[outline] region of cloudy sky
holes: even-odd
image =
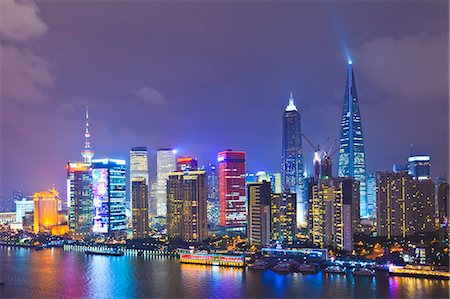
[[[84,108],[89,104],[93,145],[97,157],[127,158],[130,146],[143,145],[149,147],[151,174],[155,168],[155,150],[160,147],[175,147],[183,155],[197,156],[201,164],[215,162],[218,151],[228,148],[247,150],[249,170],[279,171],[281,147],[281,117],[291,90],[301,114],[303,131],[315,144],[338,138],[348,56],[353,60],[364,130],[368,171],[389,170],[393,163],[405,162],[413,144],[413,152],[431,154],[433,176],[448,175],[449,153],[448,103],[449,61],[448,1],[419,1],[269,2],[234,1],[230,2],[76,1],[46,1],[38,2],[2,0],[0,4],[1,72],[1,195],[8,195],[14,190],[22,190],[28,194],[50,187],[53,183],[65,194],[65,165],[68,160],[79,160],[83,144]],[[311,170],[312,148],[304,142],[306,168]]]

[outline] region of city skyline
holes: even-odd
[[[129,48],[116,42],[107,48],[109,35],[100,36],[104,24],[97,24],[99,29],[76,38],[79,44],[88,44],[95,39],[101,44],[102,56],[94,49],[65,49],[68,60],[50,49],[58,39],[70,36],[72,29],[79,33],[86,33],[87,27],[95,21],[90,14],[76,3],[50,5],[39,1],[36,5],[26,5],[33,28],[24,27],[21,35],[7,30],[2,33],[4,54],[11,58],[2,68],[2,73],[10,73],[13,67],[18,67],[25,72],[30,71],[26,62],[37,60],[37,75],[24,83],[28,87],[21,92],[10,83],[2,93],[2,140],[2,164],[1,195],[8,196],[15,190],[21,190],[26,194],[49,188],[54,182],[58,190],[65,190],[65,165],[68,160],[81,160],[79,152],[85,143],[81,136],[85,131],[83,113],[88,104],[91,141],[97,158],[112,157],[127,159],[130,147],[143,145],[149,148],[149,173],[155,177],[155,150],[161,147],[177,148],[182,155],[199,157],[199,165],[214,163],[218,151],[229,148],[247,151],[249,171],[279,171],[279,150],[281,146],[281,117],[288,94],[292,91],[302,117],[302,130],[314,143],[324,143],[327,138],[338,138],[347,56],[349,50],[358,74],[358,92],[365,134],[367,173],[391,169],[393,163],[404,163],[410,152],[410,144],[414,144],[414,153],[431,155],[433,176],[447,175],[448,155],[448,115],[441,114],[442,106],[448,108],[446,84],[448,73],[442,61],[448,61],[448,33],[445,14],[438,3],[428,5],[400,3],[373,5],[356,3],[354,9],[360,13],[352,19],[347,18],[346,3],[330,5],[335,14],[331,22],[328,14],[318,12],[322,4],[286,3],[274,7],[279,13],[294,8],[301,18],[285,12],[285,20],[270,21],[262,17],[274,8],[270,3],[257,5],[251,12],[256,22],[236,37],[238,29],[206,4],[186,4],[187,9],[201,8],[198,23],[182,18],[178,22],[188,22],[187,32],[169,26],[167,35],[186,43],[184,54],[162,53],[174,45],[157,34],[156,29],[148,35],[131,20],[126,31],[116,21],[108,17],[119,9],[119,5],[92,4],[92,12],[105,8],[105,13],[100,18],[107,22],[120,39],[137,47],[131,56],[111,67],[107,62]],[[371,12],[377,16],[384,15],[391,22],[405,15],[403,10],[427,20],[416,25],[412,20],[403,18],[395,30],[370,18],[365,25],[371,30],[368,36],[356,26]],[[125,8],[138,20],[143,21],[139,9],[153,14],[171,4],[136,3]],[[314,38],[312,32],[300,25],[310,19],[301,8],[313,10],[323,31],[323,38]],[[416,47],[412,57],[429,57],[425,66],[399,56],[399,51],[408,45]],[[170,120],[161,119],[159,115],[170,114],[175,118],[196,111],[190,124],[180,127]],[[195,80],[186,76],[172,76],[174,69],[171,59],[185,67],[182,74],[191,74],[198,69],[199,78]],[[304,144],[304,166],[311,174],[313,150]],[[399,76],[401,70],[413,66],[423,75],[417,77]],[[193,41],[213,40],[210,44],[200,43],[206,59],[199,61],[196,52],[199,48]],[[70,26],[80,14],[86,14],[86,23],[76,30]],[[238,40],[242,45],[225,52],[219,50],[220,46]],[[269,46],[255,55],[255,45],[244,41],[251,34],[254,43]],[[267,138],[253,139],[253,131],[265,126]],[[246,4],[223,4],[222,9],[226,12],[237,6],[248,13]],[[242,122],[230,125],[223,118],[233,112]],[[65,26],[58,26],[58,14],[70,10]],[[20,159],[9,159],[17,156],[17,149],[32,151],[32,155],[25,155]],[[267,38],[257,26],[274,25]],[[406,107],[411,121],[406,122],[398,117]],[[281,48],[285,49],[285,59],[273,54]],[[102,79],[94,85],[88,82],[92,75]],[[278,38],[275,34],[285,28],[292,29]],[[217,63],[234,57],[238,63]],[[433,78],[429,83],[418,84],[423,77]],[[244,25],[245,19],[241,12],[235,17]],[[123,74],[136,73],[130,79],[122,80]],[[91,54],[99,58],[95,63],[87,59]],[[34,176],[34,168],[43,170],[39,177]],[[164,39],[160,46],[153,44],[158,37]],[[335,20],[343,32],[335,32]],[[395,150],[379,151],[389,145]],[[22,10],[12,9],[11,13],[20,14]],[[331,50],[310,51],[318,47]],[[377,66],[378,57],[386,58]],[[179,16],[179,8],[170,12]],[[132,56],[144,59],[140,64]],[[134,34],[126,36],[131,28]]]

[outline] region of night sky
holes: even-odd
[[[174,147],[183,155],[197,156],[200,164],[216,162],[218,151],[229,148],[247,151],[248,171],[280,171],[281,149],[281,119],[291,90],[301,115],[303,132],[317,144],[338,138],[348,57],[353,61],[365,138],[367,171],[390,170],[393,163],[405,163],[411,150],[432,155],[432,176],[448,175],[449,157],[448,104],[449,60],[448,1],[401,1],[393,3],[387,1],[303,2],[191,2],[111,1],[17,2],[2,0],[0,4],[1,20],[1,195],[9,196],[13,190],[21,190],[28,195],[55,185],[65,199],[66,164],[68,160],[80,160],[84,139],[84,109],[88,104],[91,118],[92,145],[96,153],[94,158],[111,157],[127,159],[131,146],[145,145],[149,148],[151,177],[155,172],[155,150],[160,147]],[[307,171],[311,171],[312,148],[304,141],[304,158]]]

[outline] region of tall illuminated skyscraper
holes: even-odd
[[[365,159],[364,142],[361,118],[352,62],[350,60],[348,64],[347,80],[346,84],[343,109],[341,121],[340,143],[339,158],[339,164],[338,175],[341,177],[352,177],[360,182],[360,209],[362,217],[366,217],[368,213],[367,210],[367,201]]]
[[[147,149],[148,148],[141,146],[137,147],[132,147],[130,151],[130,200],[127,200],[126,207],[128,213],[132,210],[134,203],[132,188],[132,183],[135,178],[144,179],[144,183],[147,187],[148,191],[149,187],[148,162]],[[145,197],[148,198],[148,195]]]
[[[133,238],[140,239],[146,238],[149,233],[149,225],[148,202],[148,186],[145,178],[141,177],[134,177],[131,182],[132,187],[131,193],[133,198],[132,209],[132,232]]]
[[[246,153],[242,151],[227,150],[218,153],[219,171],[219,225],[226,227],[245,227],[246,220]]]
[[[282,167],[281,171],[283,192],[297,194],[297,225],[302,225],[306,224],[306,218],[307,204],[304,195],[304,177],[303,179],[304,168],[302,150],[301,121],[301,117],[294,103],[294,99],[291,92],[289,100],[289,104],[286,108],[283,117],[282,148]]]
[[[82,162],[68,162],[66,167],[68,176],[67,183],[67,203],[69,215],[69,229],[72,235],[81,237],[89,233],[92,227],[93,213],[92,184],[91,164]]]
[[[92,162],[92,183],[93,205],[93,233],[114,234],[126,229],[125,203],[126,199],[126,161],[115,159],[94,159]]]
[[[177,166],[176,155],[176,151],[173,149],[158,149],[157,154],[157,173],[156,196],[156,202],[157,216],[166,216],[167,212],[167,181],[169,173],[175,171]]]

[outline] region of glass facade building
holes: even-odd
[[[287,106],[283,115],[282,150],[281,176],[283,192],[297,194],[297,225],[302,225],[306,224],[306,219],[307,203],[304,194],[304,179],[303,175],[304,171],[303,155],[301,129],[301,117],[294,103],[294,99],[291,92],[289,100],[289,105]]]
[[[125,160],[111,159],[94,159],[92,162],[92,187],[94,212],[93,217],[93,232],[96,233],[110,234],[121,231],[126,229],[125,202],[126,204],[126,164]]]
[[[172,149],[158,149],[157,154],[157,172],[156,193],[155,191],[156,199],[156,212],[157,216],[166,216],[167,212],[167,184],[168,174],[176,170],[177,164],[176,155],[176,151]]]
[[[431,160],[430,156],[423,155],[421,156],[410,156],[408,159],[408,172],[414,179],[421,180],[426,180],[431,179],[430,173],[431,161]]]
[[[338,176],[343,177],[352,177],[360,182],[360,210],[363,217],[368,216],[367,206],[366,173],[364,141],[360,110],[352,64],[351,60],[348,65],[347,81],[346,84],[343,109],[341,121],[339,160]]]

